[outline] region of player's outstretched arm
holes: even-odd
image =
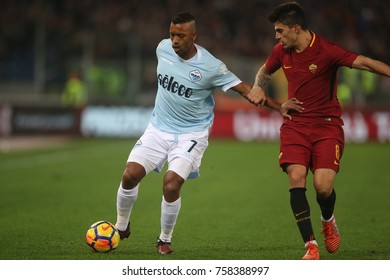
[[[231,88],[238,93],[246,99],[251,103],[257,106],[258,105],[262,105],[265,103],[266,99],[265,93],[263,92],[261,92],[253,93],[250,98],[249,95],[252,88],[248,83],[244,82],[241,82],[241,83]]]
[[[255,105],[259,105],[260,103],[265,106],[280,113],[284,118],[292,119],[292,117],[287,113],[291,110],[301,112],[305,109],[300,105],[304,104],[297,99],[293,98],[288,100],[282,104],[265,95],[264,91],[261,90],[257,98],[257,103],[247,97],[249,93],[253,91],[253,89],[248,83],[242,82],[234,87],[232,89],[248,100],[250,102]]]
[[[233,89],[253,104],[258,105],[265,105],[267,99],[265,91],[271,79],[271,75],[267,71],[264,64],[259,70],[256,75],[255,82],[252,88],[248,83],[243,82],[236,86],[231,89]]]
[[[368,57],[361,55],[359,55],[355,60],[352,65],[352,67],[358,69],[362,70],[366,70],[374,73],[390,77],[390,66],[380,61],[372,59]]]
[[[266,96],[265,91],[267,88],[271,80],[271,74],[267,71],[265,64],[261,66],[256,75],[254,84],[248,95],[248,99],[251,100],[256,96],[259,95]],[[265,103],[265,98],[264,101],[260,104],[262,105],[266,104]]]

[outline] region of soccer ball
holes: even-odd
[[[86,234],[86,243],[93,251],[98,252],[109,252],[116,249],[118,247],[120,240],[120,236],[118,231],[115,226],[111,223],[107,221],[100,221],[91,225]]]

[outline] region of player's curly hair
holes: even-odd
[[[276,23],[274,22],[278,21],[290,27],[291,28],[296,24],[300,25],[302,29],[303,30],[307,30],[307,24],[304,12],[302,7],[298,2],[292,1],[294,2],[289,2],[283,3],[279,5],[275,8],[273,10],[269,16],[268,19],[271,23]]]

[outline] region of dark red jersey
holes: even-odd
[[[288,82],[288,98],[296,98],[303,103],[305,109],[302,113],[290,112],[294,120],[298,121],[313,122],[317,120],[323,120],[342,125],[341,115],[342,111],[337,96],[337,71],[339,66],[344,66],[351,67],[354,61],[358,55],[324,39],[312,32],[312,40],[306,49],[302,53],[297,53],[291,49],[284,49],[282,44],[276,44],[266,62],[266,68],[269,73],[273,73],[282,67]]]

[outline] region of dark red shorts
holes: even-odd
[[[337,173],[339,170],[340,162],[344,148],[344,132],[342,127],[337,125],[330,125],[288,122],[283,124],[280,129],[280,148],[279,163],[285,172],[286,166],[290,164],[299,164],[304,166],[313,172],[319,168],[327,168],[335,170]]]

